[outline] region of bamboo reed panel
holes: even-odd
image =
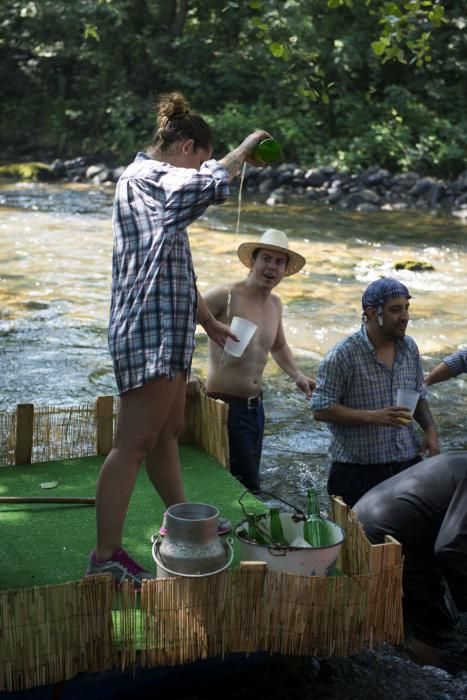
[[[115,597],[109,576],[96,576],[68,584],[0,592],[0,690],[15,691],[68,679],[80,672],[102,671],[118,665],[122,670],[182,664],[215,656],[221,657],[233,652],[328,656],[350,654],[382,642],[399,643],[402,638],[402,566],[399,543],[390,541],[385,545],[370,546],[373,571],[362,575],[327,577],[311,577],[268,570],[263,562],[243,562],[239,569],[194,579],[178,577],[145,581],[139,597],[127,581]],[[355,539],[368,544],[361,531],[355,529]]]
[[[228,413],[228,405],[221,401],[208,397],[204,392],[200,392],[200,436],[199,443],[211,456],[228,469],[230,464],[229,451],[228,429],[227,425]]]
[[[55,459],[71,458],[79,456],[90,456],[96,454],[96,417],[95,404],[88,404],[77,407],[36,407],[34,423],[34,441],[33,450],[35,462],[46,462]]]
[[[229,653],[261,651],[291,655],[346,655],[384,641],[398,643],[401,638],[401,609],[400,570],[387,570],[382,576],[370,575],[351,577],[310,577],[267,570],[262,563],[256,566],[243,566],[237,570],[199,579],[171,578],[147,581],[141,595],[142,649],[139,661],[142,667],[183,664],[211,656],[222,656]]]
[[[238,568],[213,576],[192,579],[180,577],[145,581],[140,597],[128,581],[115,598],[109,576],[97,576],[63,585],[0,591],[0,690],[15,691],[69,679],[81,672],[104,671],[118,664],[122,669],[187,663],[199,659],[241,651],[323,656],[351,654],[383,641],[397,643],[402,639],[402,547],[390,537],[383,545],[370,545],[356,516],[338,499],[332,499],[333,519],[346,531],[340,561],[344,577],[310,577],[267,570],[263,563],[245,562]],[[35,408],[33,424],[32,460],[37,461],[94,454],[98,444],[109,443],[110,423],[114,427],[118,401],[116,397],[112,416],[109,399],[102,404],[100,413],[95,404],[76,408]],[[227,405],[197,392],[187,400],[187,433],[224,466],[228,466]],[[16,414],[2,413],[0,423],[8,432],[2,443],[1,464],[16,445]],[[100,414],[103,432],[99,441],[96,437]]]
[[[17,422],[16,417],[16,412],[10,411],[11,412],[4,411],[0,413],[0,467],[13,464],[15,460],[16,432],[16,426]]]
[[[346,535],[342,548],[341,565],[344,572],[350,576],[355,576],[360,573],[368,573],[372,576],[369,594],[369,619],[373,639],[384,639],[385,634],[390,639],[399,642],[403,639],[402,596],[402,578],[403,568],[402,545],[391,537],[386,535],[384,544],[372,545],[367,538],[355,512],[349,509],[341,499],[333,497],[331,501],[333,518],[345,531]]]
[[[113,591],[110,575],[66,584],[5,591],[0,591],[0,691],[13,692],[69,679],[81,672],[100,671],[112,667],[116,659],[112,636],[111,614]]]
[[[0,466],[9,466],[15,463],[30,463],[75,458],[100,454],[105,455],[110,451],[115,430],[119,397],[98,397],[95,403],[71,407],[35,407],[31,404],[20,404],[15,411],[0,411]],[[197,387],[194,394],[187,396],[184,431],[179,442],[196,443],[227,469],[229,465],[229,453],[227,423],[228,406],[222,402],[209,398]]]
[[[180,443],[193,442],[201,446],[206,452],[227,469],[230,463],[227,421],[228,415],[228,406],[224,402],[208,397],[204,391],[200,389],[199,385],[195,385],[187,396],[185,412],[185,423],[184,430],[180,438]]]

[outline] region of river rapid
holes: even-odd
[[[277,290],[283,301],[285,334],[302,371],[315,377],[320,359],[336,342],[358,329],[360,323],[362,290],[381,275],[395,276],[407,285],[412,295],[409,333],[418,343],[426,372],[446,355],[467,344],[467,247],[465,226],[460,220],[430,213],[385,212],[366,214],[317,208],[299,198],[293,204],[271,207],[258,198],[243,197],[239,230],[237,234],[237,200],[235,194],[226,205],[211,207],[189,232],[200,293],[216,284],[236,281],[247,274],[235,253],[242,241],[256,240],[267,227],[285,230],[292,247],[308,259],[303,272],[283,280]],[[12,410],[17,403],[76,405],[116,391],[106,338],[110,293],[112,240],[111,219],[113,188],[84,185],[16,184],[0,186],[0,410]],[[312,420],[309,404],[271,359],[265,371],[264,388],[267,422],[262,465],[262,488],[302,507],[307,487],[314,485],[321,495],[323,510],[328,506],[326,492],[328,428]],[[442,450],[467,449],[466,403],[467,399],[466,375],[429,388],[429,402],[440,431]],[[397,695],[407,697],[467,698],[467,680],[447,678],[442,694],[429,694],[440,677],[422,669],[415,672],[417,687],[426,686],[427,695]],[[207,339],[199,327],[192,371],[203,378],[207,369]],[[396,262],[409,259],[430,263],[435,269],[429,272],[394,271]],[[388,696],[362,692],[361,698],[392,697],[388,689]],[[351,697],[342,683],[342,697]],[[333,694],[313,697],[341,697]]]

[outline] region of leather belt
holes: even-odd
[[[262,392],[258,395],[251,397],[240,397],[228,394],[216,392],[206,392],[209,397],[222,400],[226,403],[234,403],[238,405],[241,405],[249,409],[252,409],[257,407],[261,404],[262,400]]]

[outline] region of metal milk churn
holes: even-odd
[[[181,503],[169,507],[166,514],[166,520],[167,534],[161,538],[153,540],[153,557],[157,565],[157,577],[162,578],[175,575],[194,577],[210,575],[221,572],[229,566],[233,557],[233,550],[230,541],[223,541],[218,535],[218,521],[219,511],[213,506],[201,503]]]

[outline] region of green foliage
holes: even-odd
[[[372,42],[371,46],[375,54],[384,61],[395,60],[401,63],[407,63],[407,52],[414,63],[420,67],[426,62],[430,62],[431,30],[438,28],[446,21],[444,7],[439,0],[409,0],[394,2],[370,0],[366,0],[366,5],[371,6],[371,10],[381,26],[381,33],[378,39]],[[328,8],[335,9],[344,6],[353,8],[354,4],[353,0],[328,0]]]
[[[0,36],[0,79],[4,96],[0,104],[0,139],[12,152],[54,157],[98,152],[123,164],[150,141],[154,127],[153,103],[158,93],[181,88],[193,106],[209,120],[216,137],[217,156],[236,146],[253,128],[266,128],[282,143],[286,159],[307,167],[331,162],[346,168],[364,167],[374,162],[396,169],[451,174],[465,170],[466,135],[467,21],[464,2],[457,0],[283,0],[218,1],[214,0],[72,0],[4,0]]]

